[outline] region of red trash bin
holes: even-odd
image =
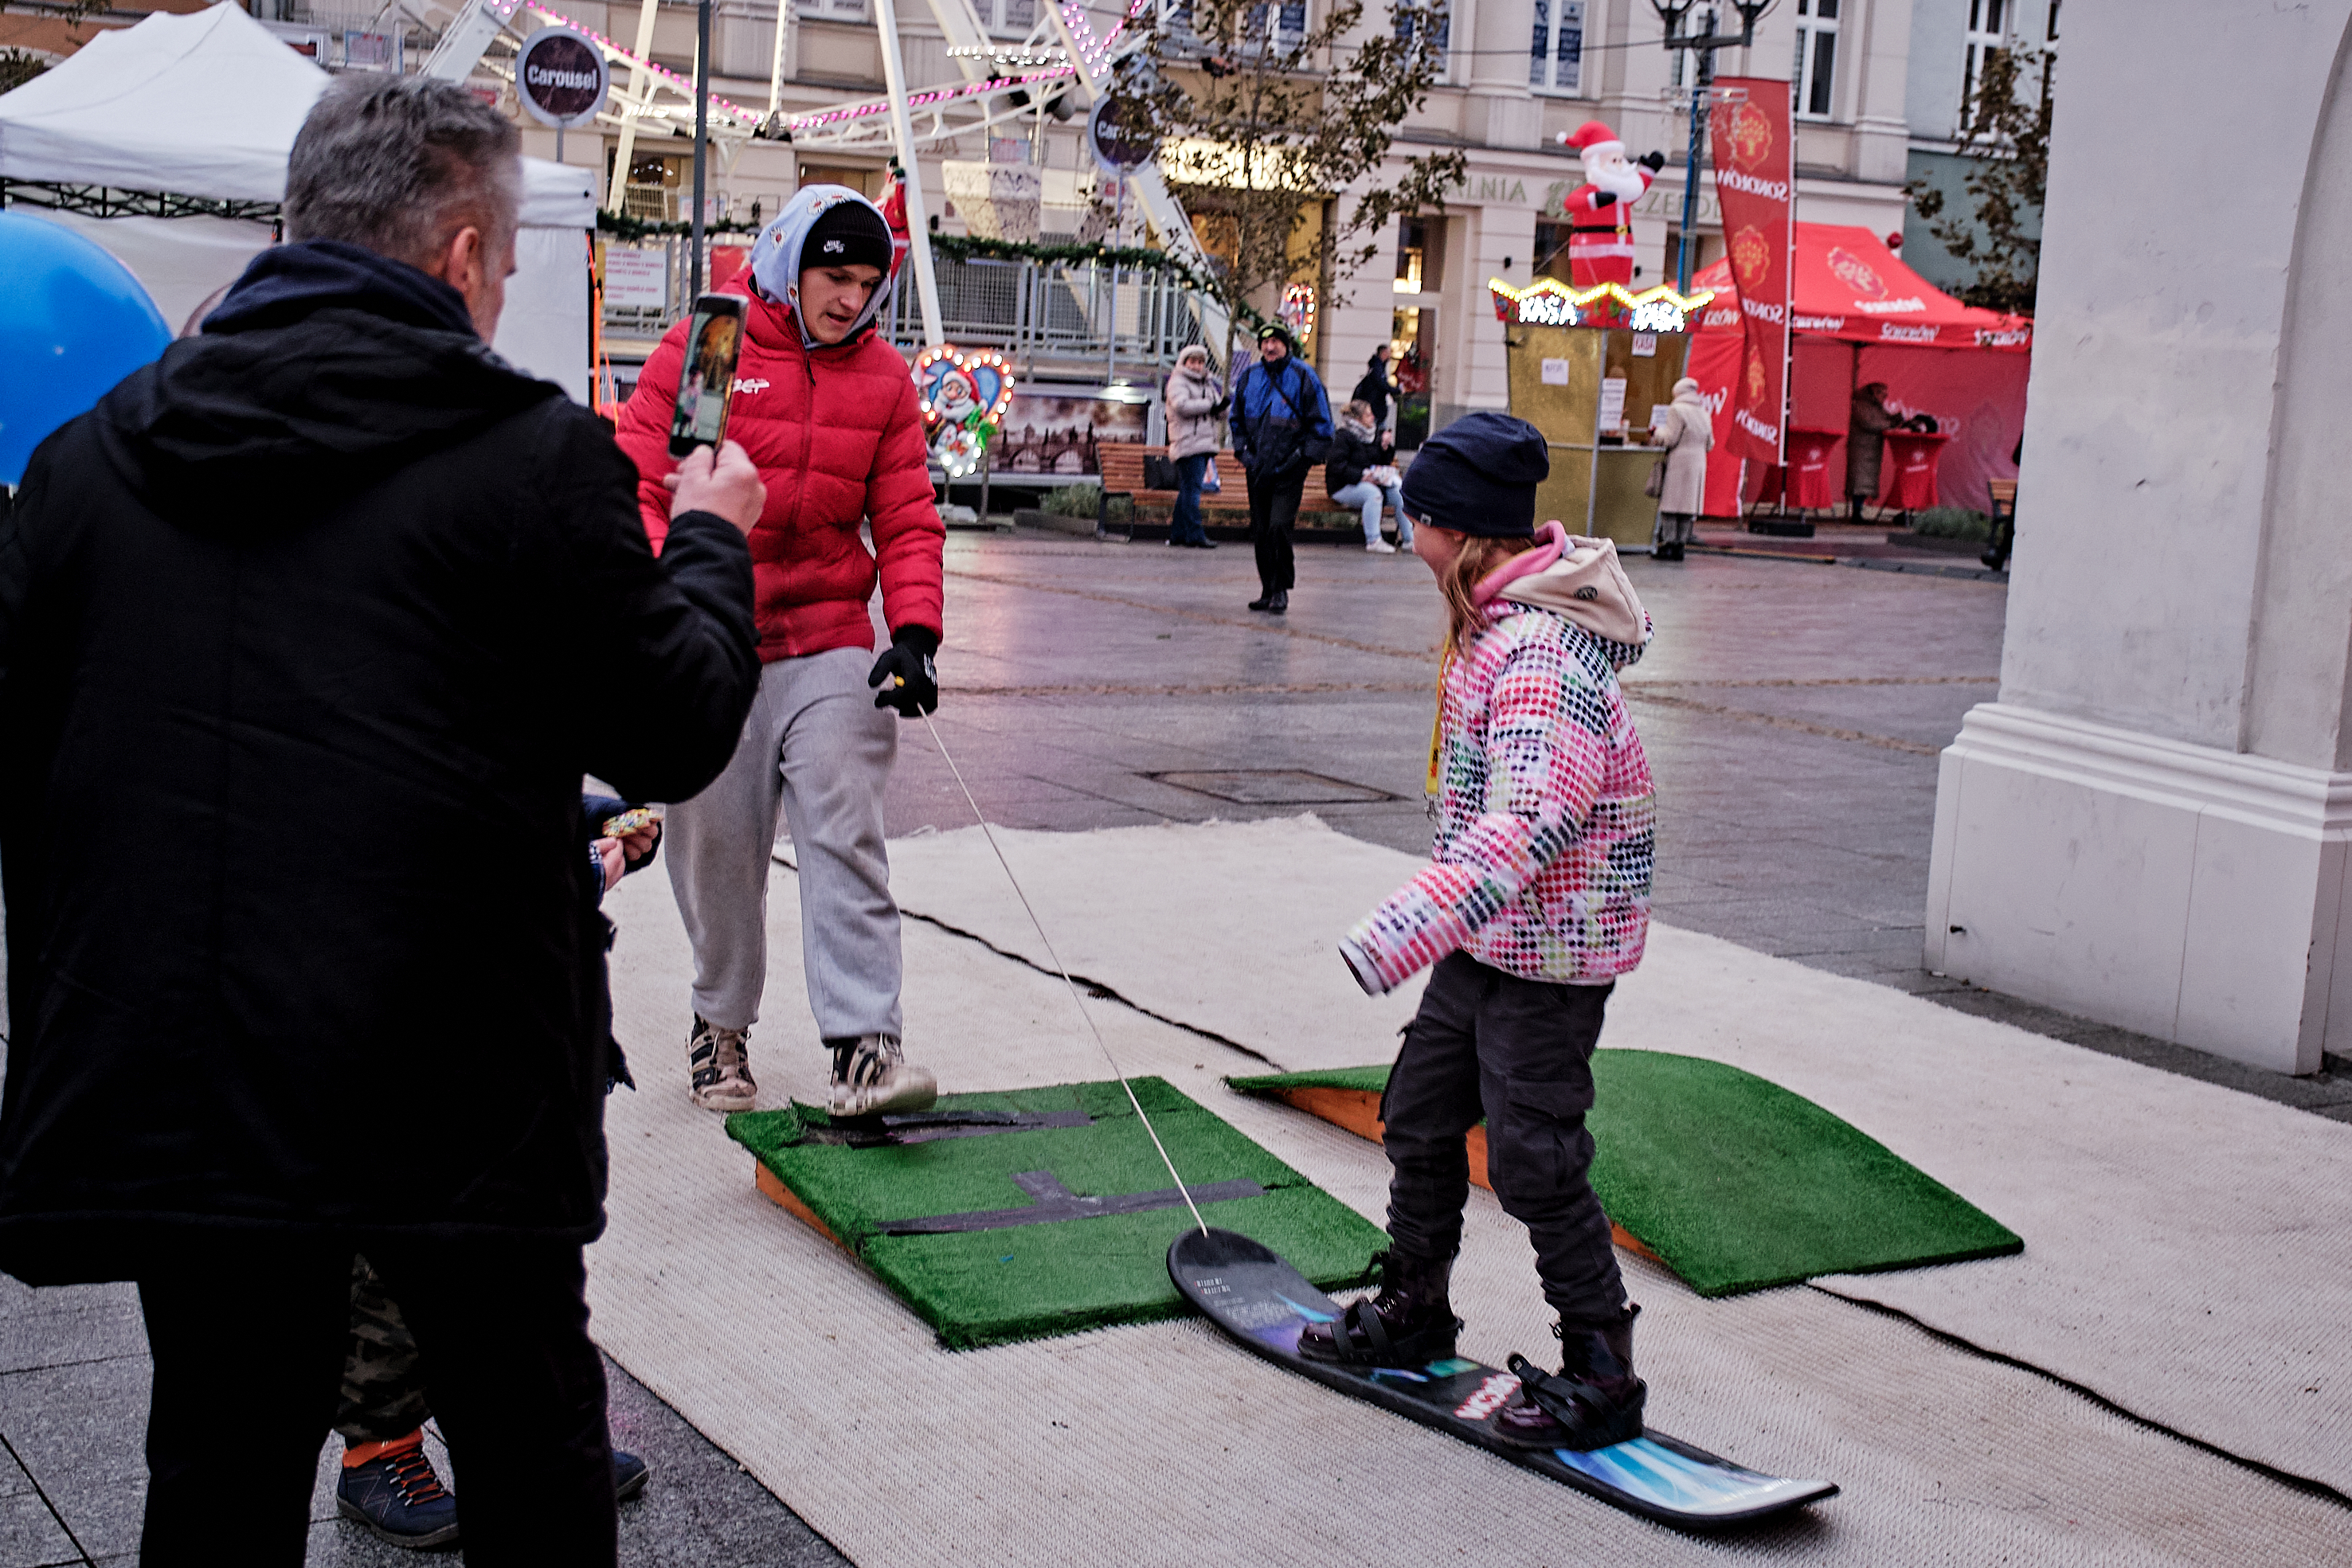
[[[1885,433],[1886,473],[1884,496],[1879,504],[1907,512],[1923,510],[1937,505],[1937,473],[1942,447],[1952,439],[1948,434],[1892,430]]]
[[[1845,431],[1791,427],[1789,431],[1786,505],[1801,510],[1833,509],[1839,503],[1840,485],[1832,476],[1829,455],[1845,437]]]

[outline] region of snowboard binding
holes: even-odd
[[[1555,1326],[1563,1346],[1563,1365],[1559,1375],[1548,1373],[1517,1354],[1507,1358],[1507,1368],[1520,1380],[1519,1399],[1505,1406],[1494,1417],[1493,1428],[1498,1438],[1519,1447],[1591,1451],[1643,1437],[1646,1386],[1633,1372],[1632,1327],[1640,1308],[1629,1304],[1616,1320],[1598,1326]]]
[[[1421,1260],[1384,1251],[1372,1260],[1382,1270],[1382,1288],[1374,1299],[1349,1303],[1330,1322],[1309,1322],[1300,1335],[1297,1350],[1306,1359],[1340,1365],[1410,1368],[1454,1357],[1462,1323],[1452,1311],[1448,1295],[1452,1259]]]

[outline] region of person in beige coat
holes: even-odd
[[[1210,372],[1208,350],[1198,344],[1182,349],[1164,388],[1164,411],[1169,440],[1169,456],[1178,466],[1179,486],[1167,544],[1173,548],[1214,549],[1202,526],[1200,500],[1206,469],[1222,444],[1227,399]]]
[[[1654,559],[1680,561],[1695,533],[1696,516],[1703,510],[1707,456],[1713,444],[1711,415],[1697,382],[1686,376],[1675,383],[1670,405],[1651,434],[1653,444],[1664,451],[1665,470],[1654,533]]]

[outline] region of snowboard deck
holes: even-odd
[[[1492,1430],[1490,1417],[1517,1393],[1518,1377],[1460,1356],[1412,1370],[1342,1366],[1306,1360],[1297,1354],[1298,1336],[1309,1322],[1331,1322],[1342,1310],[1274,1251],[1230,1230],[1192,1228],[1171,1244],[1168,1269],[1180,1292],[1237,1341],[1259,1354],[1328,1386],[1455,1437],[1628,1511],[1682,1528],[1712,1529],[1759,1520],[1837,1495],[1835,1483],[1762,1475],[1658,1432],[1595,1451],[1522,1448],[1502,1441]]]

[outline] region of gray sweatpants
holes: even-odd
[[[889,890],[884,829],[884,795],[897,750],[897,714],[876,706],[866,679],[876,656],[866,649],[848,648],[768,663],[734,756],[720,777],[692,800],[671,806],[665,825],[665,853],[674,891],[695,955],[694,1009],[705,1020],[726,1028],[747,1028],[757,1019],[767,973],[766,897],[780,809],[791,831],[801,894],[804,982],[821,1038],[901,1033],[899,915]]]

